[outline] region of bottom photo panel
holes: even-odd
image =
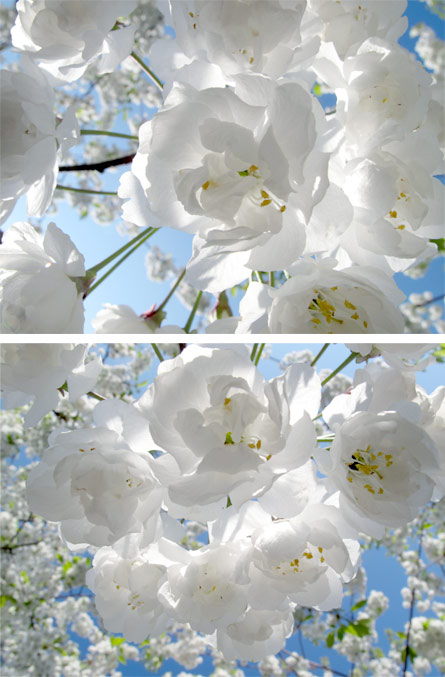
[[[1,345],[2,533],[2,675],[75,676],[213,675],[217,677],[247,676],[393,677],[397,675],[443,675],[445,671],[445,528],[445,348],[444,344],[226,343],[90,344],[29,343]]]

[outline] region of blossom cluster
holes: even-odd
[[[442,386],[429,395],[416,384],[415,369],[392,349],[393,366],[371,363],[356,371],[351,387],[343,389],[326,405],[322,404],[322,383],[315,367],[298,361],[290,364],[282,375],[266,381],[243,345],[227,347],[188,346],[177,356],[160,363],[154,382],[132,403],[108,397],[94,406],[91,426],[54,429],[40,463],[31,470],[26,484],[29,510],[59,524],[60,537],[71,550],[96,552],[86,579],[106,629],[136,643],[160,634],[176,623],[188,624],[227,659],[257,660],[278,652],[294,628],[294,617],[305,606],[325,613],[340,606],[346,585],[353,584],[360,567],[360,535],[382,538],[386,527],[404,528],[428,503],[439,500],[445,491],[445,473],[443,409],[445,390]],[[198,523],[207,538],[189,542],[187,524]],[[417,357],[429,347],[416,347]]]
[[[208,331],[220,333],[403,333],[406,322],[399,306],[405,298],[394,280],[394,274],[411,270],[437,254],[443,223],[442,153],[443,83],[439,72],[431,73],[397,42],[407,29],[406,0],[325,3],[321,0],[232,0],[229,4],[212,0],[158,0],[158,8],[176,32],[152,43],[138,59],[149,58],[151,72],[164,94],[157,113],[138,127],[139,145],[130,170],[122,175],[118,192],[124,220],[135,228],[170,227],[193,235],[193,248],[183,283],[218,296],[237,284],[244,290],[237,317],[222,305]],[[99,76],[134,62],[133,40],[142,13],[154,10],[131,0],[19,0],[11,40],[21,57],[21,70],[4,70],[1,82],[2,185],[0,217],[4,222],[20,195],[27,195],[30,216],[45,214],[52,200],[60,159],[80,137],[75,107],[68,107],[62,118],[54,114],[54,90],[78,81],[92,65]],[[47,262],[31,226],[18,223],[5,244],[10,263],[2,279],[2,331],[24,333],[46,330],[62,333],[83,332],[83,313],[78,311],[72,321],[27,320],[34,298],[28,294],[29,280],[38,275],[40,294],[67,308],[82,302],[99,268],[70,270],[71,257],[83,258],[72,244],[72,252],[60,242],[58,257]],[[92,322],[97,332],[157,333],[165,315],[153,309],[139,317],[130,307],[108,303]],[[54,286],[49,278],[57,263],[64,282]],[[16,287],[25,289],[11,311],[9,298]],[[180,332],[179,327],[167,326],[167,332]]]

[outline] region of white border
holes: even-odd
[[[187,344],[205,344],[225,343],[229,344],[244,343],[250,344],[259,343],[291,344],[296,343],[341,343],[382,344],[386,343],[399,344],[436,344],[445,343],[445,334],[329,334],[306,334],[164,334],[0,334],[0,344],[29,343],[82,343],[86,344],[109,343],[137,343],[148,344],[153,343],[160,344],[164,343]]]

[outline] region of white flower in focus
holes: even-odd
[[[43,238],[29,223],[21,222],[12,225],[5,234],[0,249],[0,283],[1,319],[3,333],[83,333],[84,315],[82,293],[78,288],[76,279],[85,276],[84,258],[67,235],[62,232],[54,223],[49,223]]]
[[[0,224],[4,221],[12,210],[19,196],[27,192],[28,215],[33,216],[41,216],[49,206],[56,183],[57,171],[57,151],[60,146],[64,151],[76,142],[79,132],[73,109],[68,110],[63,121],[56,118],[54,111],[54,93],[45,76],[36,66],[24,63],[27,72],[17,72],[2,70],[0,80],[0,154],[1,160],[0,187]]]
[[[316,504],[311,504],[298,517],[287,520],[276,520],[261,524],[252,534],[251,539],[252,546],[251,563],[248,573],[251,580],[249,591],[249,601],[252,607],[271,610],[281,608],[285,601],[324,610],[340,607],[343,593],[342,582],[351,580],[356,573],[360,558],[360,547],[353,530],[345,525],[341,514],[335,507]]]
[[[170,619],[164,608],[158,600],[158,588],[165,578],[165,567],[150,563],[149,551],[140,551],[133,536],[129,536],[117,542],[114,547],[101,547],[93,559],[93,568],[86,573],[86,584],[95,594],[95,604],[106,629],[113,633],[122,633],[128,641],[140,643],[150,635],[157,636],[167,629]]]
[[[434,344],[416,344],[412,343],[398,344],[371,344],[367,343],[353,344],[348,344],[345,346],[352,351],[358,353],[365,358],[372,358],[381,355],[388,365],[396,369],[404,371],[415,371],[425,369],[428,365],[434,361],[434,357],[430,356],[424,358],[425,354],[435,347]]]
[[[150,318],[156,313],[137,315],[133,309],[126,305],[115,305],[106,303],[91,322],[96,334],[120,333],[118,334],[142,334],[165,333],[184,333],[182,329],[174,325],[167,325],[159,328],[159,321]]]
[[[324,25],[320,33],[324,42],[333,42],[338,55],[343,58],[351,51],[354,45],[359,45],[368,37],[375,36],[396,42],[401,35],[405,32],[408,22],[406,17],[402,17],[407,5],[407,0],[385,0],[385,2],[375,2],[375,0],[363,0],[358,3],[354,0],[338,0],[334,3],[329,0],[308,0],[309,9],[322,19]]]
[[[52,75],[57,81],[72,82],[82,76],[91,61],[100,56],[99,73],[106,73],[114,70],[121,61],[130,54],[133,44],[134,25],[112,31],[118,17],[128,15],[138,4],[132,0],[53,0],[17,0],[17,20],[11,31],[12,42],[14,47],[39,62],[40,67]]]
[[[356,55],[346,58],[343,67],[345,87],[336,90],[339,114],[345,125],[345,139],[349,152],[353,152],[354,156],[363,155],[390,142],[403,139],[406,135],[420,126],[426,116],[429,102],[431,98],[431,77],[417,60],[405,49],[394,43],[377,38],[368,38],[359,48]]]
[[[25,426],[33,426],[49,411],[57,407],[61,396],[58,390],[67,381],[69,399],[74,400],[93,388],[102,367],[101,357],[96,356],[89,363],[84,362],[89,347],[85,345],[63,344],[6,344],[1,346],[1,382],[3,405],[5,409],[21,406],[32,400],[32,406],[25,416]]]
[[[284,647],[286,639],[292,634],[294,623],[293,615],[290,609],[283,611],[274,610],[273,611],[253,609],[249,606],[244,613],[235,621],[224,628],[218,629],[213,637],[207,637],[207,641],[221,651],[226,660],[257,661],[268,656],[274,655]]]
[[[414,518],[422,507],[431,499],[435,485],[432,478],[439,468],[438,453],[432,440],[419,425],[412,423],[394,411],[375,413],[360,410],[346,419],[342,425],[333,424],[335,438],[329,450],[318,449],[316,459],[322,472],[328,476],[328,488],[340,491],[340,508],[346,520],[358,529],[371,535],[383,534],[383,526],[396,527],[405,524]]]
[[[159,589],[159,599],[170,614],[180,622],[189,623],[193,629],[208,634],[237,620],[247,607],[246,597],[247,581],[243,569],[243,547],[240,543],[232,544],[207,545],[198,550],[189,552],[178,547],[172,553],[178,555],[178,563],[172,559],[167,567],[167,580]],[[162,553],[165,538],[160,540],[159,547]],[[172,550],[171,545],[168,551],[169,555]]]
[[[291,4],[280,0],[233,0],[227,3],[210,0],[193,0],[189,2],[171,0],[170,9],[177,42],[189,58],[206,59],[211,63],[218,65],[227,76],[245,72],[256,72],[277,79],[285,72],[309,55],[301,46],[300,26],[307,3],[303,0]],[[315,39],[309,54],[316,53],[319,41]]]
[[[177,84],[166,99],[165,106],[155,117],[140,128],[140,144],[130,172],[122,175],[119,196],[130,200],[122,207],[125,220],[143,227],[146,223],[164,224],[196,234],[194,256],[188,268],[188,282],[200,289],[219,291],[244,279],[251,269],[276,270],[293,262],[304,249],[305,225],[314,205],[321,199],[327,186],[326,165],[327,156],[315,144],[326,123],[321,107],[305,88],[295,82],[276,83],[260,75],[238,76],[236,89],[214,88],[198,91],[186,84]],[[226,265],[225,270],[215,270],[215,261]]]
[[[441,386],[437,388],[429,395],[419,386],[417,386],[415,401],[419,406],[421,410],[421,422],[422,426],[434,442],[438,450],[440,457],[440,468],[433,478],[442,492],[445,490],[445,387]]]
[[[354,208],[354,220],[341,238],[341,244],[359,264],[366,261],[366,251],[387,257],[397,257],[395,262],[387,259],[391,267],[396,270],[406,268],[412,261],[400,262],[399,258],[414,259],[422,254],[424,258],[431,249],[430,238],[441,238],[444,220],[443,205],[443,185],[434,175],[441,163],[441,154],[433,135],[418,132],[410,135],[401,142],[394,142],[387,146],[392,152],[373,153],[366,158],[358,158],[350,161],[345,165],[343,189]],[[365,251],[357,254],[356,246]]]
[[[99,427],[72,431],[56,431],[49,438],[50,447],[44,452],[41,463],[33,469],[28,476],[27,491],[28,502],[31,510],[52,521],[59,521],[61,535],[68,544],[78,548],[87,544],[98,546],[109,545],[127,534],[144,532],[145,544],[151,542],[158,527],[159,511],[162,500],[162,489],[152,473],[152,459],[149,451],[152,447],[148,425],[133,406],[120,401],[106,400],[97,405],[94,412],[94,420]]]
[[[311,261],[302,259],[291,268],[292,277],[277,289],[252,281],[240,305],[241,320],[236,329],[237,333],[401,333],[403,329],[403,317],[395,304],[403,300],[404,296],[392,280],[381,271],[371,267],[357,266],[335,271],[333,260]]]
[[[306,365],[293,365],[281,376],[267,383],[251,361],[247,349],[212,349],[190,345],[175,359],[162,362],[152,385],[137,403],[137,408],[149,419],[151,433],[157,445],[169,452],[155,460],[159,480],[168,487],[170,513],[190,518],[203,508],[207,519],[226,504],[228,494],[234,505],[240,505],[254,495],[259,495],[270,485],[275,477],[304,464],[309,458],[315,445],[315,433],[311,418],[317,415],[320,399],[320,382],[314,370]]]

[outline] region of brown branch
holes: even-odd
[[[122,157],[104,161],[96,163],[89,163],[76,165],[60,166],[58,171],[65,171],[63,172],[74,171],[85,171],[94,170],[99,172],[103,172],[105,170],[110,167],[131,163],[136,154],[130,154]]]
[[[441,294],[429,300],[427,300],[423,302],[415,304],[413,304],[413,307],[424,307],[435,302],[442,300],[445,298],[445,294]]]

